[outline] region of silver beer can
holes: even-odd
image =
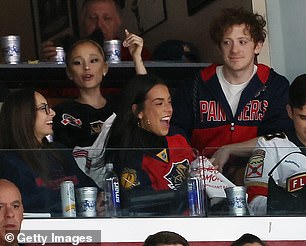
[[[62,211],[63,216],[66,217],[76,217],[76,205],[75,200],[74,185],[72,181],[65,181],[60,184],[61,191]]]
[[[104,41],[103,50],[104,48],[105,57],[107,62],[110,63],[119,63],[121,60],[121,41],[119,40],[110,40],[108,41]]]
[[[1,47],[1,54],[3,62],[7,64],[16,64],[20,63],[20,37],[16,35],[8,35],[10,36],[5,36],[1,37],[0,45]]]
[[[60,64],[64,64],[65,62],[65,52],[63,47],[58,46],[57,48],[56,46],[56,52],[57,52],[55,57],[53,57],[52,61],[57,63]]]
[[[230,187],[225,189],[225,191],[227,198],[229,206],[229,213],[230,215],[239,216],[244,216],[249,215],[247,204],[246,189],[244,186],[237,186],[233,187]]]
[[[96,215],[96,206],[97,192],[97,188],[95,187],[83,187],[76,190],[77,203],[78,211],[78,215],[80,215],[82,217],[95,217]]]

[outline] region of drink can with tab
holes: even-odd
[[[63,216],[66,217],[76,217],[76,205],[75,200],[74,185],[72,181],[65,181],[60,184],[61,191],[62,211]]]
[[[20,63],[20,37],[16,35],[7,35],[9,36],[5,36],[1,37],[0,41],[1,45],[1,54],[3,62],[7,64],[16,64]]]
[[[105,57],[107,62],[110,63],[119,63],[121,60],[121,41],[119,40],[110,40],[108,41],[104,41],[103,50],[104,48]]]
[[[229,206],[229,214],[231,215],[238,216],[242,216],[249,215],[249,213],[247,205],[246,188],[243,186],[234,186],[236,187],[231,187],[225,188],[225,191],[227,198]]]
[[[78,213],[81,217],[95,217],[96,215],[96,206],[97,192],[97,188],[95,187],[83,187],[76,190],[77,201]]]
[[[64,64],[65,62],[65,52],[63,47],[58,46],[57,48],[56,46],[56,56],[51,60],[59,64]]]

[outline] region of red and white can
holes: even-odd
[[[60,184],[61,191],[62,211],[63,217],[76,217],[76,205],[75,198],[74,185],[72,181],[65,181]]]

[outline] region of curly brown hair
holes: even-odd
[[[211,22],[209,32],[210,32],[210,36],[213,42],[220,47],[224,34],[228,29],[235,25],[245,24],[255,44],[260,42],[264,43],[266,36],[266,31],[264,28],[266,24],[264,17],[256,13],[253,13],[242,8],[226,8],[221,10],[221,14]]]

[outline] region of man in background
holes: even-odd
[[[295,130],[291,132],[270,134],[260,137],[257,142],[256,147],[247,165],[245,176],[245,184],[247,188],[249,206],[255,215],[264,215],[267,213],[290,214],[301,213],[305,214],[306,191],[304,186],[306,178],[306,91],[306,73],[294,79],[289,89],[289,103],[287,106],[287,111],[289,116],[293,122]],[[279,188],[274,190],[270,178]]]
[[[266,35],[265,27],[266,22],[262,16],[241,8],[225,8],[210,25],[210,36],[220,51],[223,59],[223,64],[213,64],[201,70],[192,81],[188,81],[176,90],[173,100],[173,111],[172,126],[175,126],[174,130],[184,134],[190,139],[191,145],[207,157],[212,159],[212,163],[237,185],[243,185],[243,175],[247,160],[256,144],[257,137],[269,133],[277,132],[292,127],[286,112],[286,107],[288,96],[289,81],[285,77],[278,74],[271,68],[263,64],[257,64],[256,59],[262,48]]]
[[[103,47],[103,42],[108,40],[119,39],[119,35],[121,28],[122,22],[119,7],[116,0],[84,0],[82,6],[80,19],[81,27],[80,25],[81,38],[87,38],[92,39],[97,42]],[[56,54],[56,48],[55,46],[64,44],[57,44],[52,40],[48,40],[42,44],[42,53],[43,59],[48,60],[52,59]],[[121,60],[132,60],[127,48],[122,46],[121,53]],[[69,37],[65,39],[64,43],[66,51],[72,43],[78,39],[75,37]],[[144,60],[150,59],[150,54],[148,50],[144,49],[142,53],[142,56]]]
[[[19,189],[11,182],[5,179],[0,179],[0,238],[0,245],[11,245],[13,246],[18,245],[17,236],[20,230],[23,217],[23,207],[21,195]]]

